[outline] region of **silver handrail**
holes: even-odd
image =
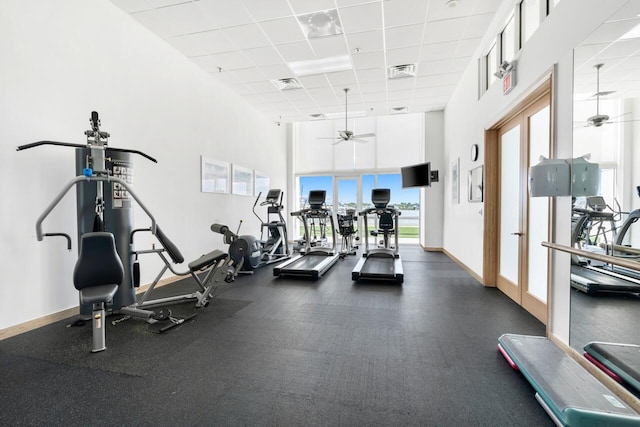
[[[156,221],[151,213],[136,195],[129,185],[123,180],[117,177],[103,176],[91,176],[89,177],[80,175],[70,181],[54,199],[45,210],[38,218],[36,222],[36,235],[38,241],[42,241],[43,237],[42,228],[42,223],[44,220],[64,197],[69,190],[80,182],[89,181],[99,181],[114,182],[123,186],[148,216],[152,222],[151,227],[151,231],[155,236],[156,230]]]
[[[548,248],[580,256],[602,262],[619,266],[637,271],[640,271],[640,263],[623,258],[607,255],[595,253],[588,251],[554,243],[542,241],[541,245]]]

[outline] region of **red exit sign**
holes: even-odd
[[[512,69],[505,74],[502,80],[503,90],[503,95],[507,94],[515,87],[516,83],[516,78],[514,70]]]

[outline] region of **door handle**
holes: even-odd
[[[511,235],[520,236],[524,235],[523,234],[522,232],[514,232],[512,233],[511,234]]]

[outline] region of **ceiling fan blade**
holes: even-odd
[[[360,143],[364,143],[365,144],[370,142],[370,141],[362,139],[358,139],[358,138],[353,137],[349,140],[352,141]]]
[[[341,140],[344,138],[340,137],[318,137],[315,139],[324,139],[337,140]]]
[[[364,134],[352,135],[352,138],[363,138],[374,137],[377,135],[374,133],[366,133],[368,134]]]
[[[632,112],[630,111],[625,113],[609,118],[611,119],[609,120],[614,120],[622,117],[628,115],[632,114]]]
[[[614,121],[610,121],[604,122],[607,124],[613,124],[622,123],[635,122],[640,121],[640,119],[632,119],[630,120],[624,120]]]

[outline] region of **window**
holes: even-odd
[[[506,25],[504,29],[500,35],[501,49],[500,62],[506,61],[511,62],[515,56],[518,48],[520,47],[516,45],[516,29],[514,15],[512,15]]]
[[[541,17],[543,11],[541,9],[541,0],[523,0],[520,6],[521,24],[521,35],[522,39],[521,43],[523,46],[526,42],[537,29],[540,25]]]
[[[488,53],[485,57],[486,81],[486,90],[495,82],[497,78],[494,74],[497,70],[497,60],[496,43],[490,49]]]

